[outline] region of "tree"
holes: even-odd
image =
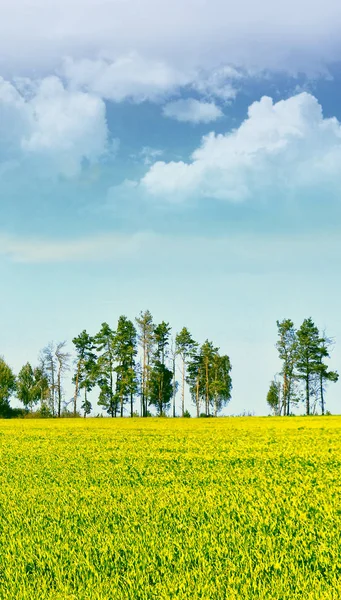
[[[85,396],[82,408],[85,412],[85,414],[90,414],[91,410],[91,405],[86,396],[88,391],[90,391],[95,384],[95,375],[96,355],[94,351],[94,340],[84,329],[80,335],[76,337],[72,340],[76,350],[76,370],[73,379],[73,383],[75,384],[74,399],[74,417],[77,413],[77,399],[80,393],[80,389],[84,389]],[[86,407],[87,413],[84,407]]]
[[[115,350],[115,332],[111,329],[107,323],[103,323],[99,332],[95,337],[95,342],[97,350],[100,354],[97,361],[97,382],[100,388],[100,391],[98,404],[103,406],[111,417],[117,417],[117,398],[114,392],[114,372]]]
[[[156,407],[158,415],[165,415],[169,409],[173,392],[173,372],[167,367],[165,362],[168,354],[169,338],[171,329],[168,324],[164,321],[155,328],[154,332],[155,350],[153,360],[153,364],[150,377],[150,398],[149,403]]]
[[[146,312],[141,312],[139,316],[135,319],[138,327],[138,339],[142,352],[141,379],[141,416],[147,416],[148,405],[149,401],[150,381],[150,362],[152,355],[154,339],[154,325],[152,316],[149,310],[144,311]]]
[[[41,367],[47,378],[49,390],[48,397],[49,408],[51,412],[53,417],[55,416],[56,404],[56,376],[57,368],[55,352],[54,343],[50,342],[47,346],[43,348],[40,359],[41,363]]]
[[[282,400],[284,415],[290,415],[290,406],[293,399],[295,377],[294,373],[297,356],[298,341],[293,322],[289,319],[285,319],[281,321],[277,321],[277,325],[279,338],[276,345],[282,364],[281,374],[283,378]]]
[[[180,356],[182,363],[181,372],[182,378],[181,401],[181,414],[183,418],[185,409],[185,383],[187,375],[186,372],[187,362],[197,349],[197,344],[192,337],[190,333],[186,327],[183,327],[181,331],[176,336],[175,340],[176,348],[175,347],[176,354]]]
[[[179,385],[177,380],[176,379],[176,360],[177,356],[176,345],[174,341],[174,339],[172,339],[170,349],[170,356],[172,368],[172,415],[174,419],[176,416],[176,396],[178,389]]]
[[[215,417],[221,411],[223,407],[227,405],[231,398],[232,384],[230,373],[231,369],[231,365],[229,357],[226,355],[221,356],[217,352],[213,358],[213,369],[212,380],[210,386],[211,387],[210,391],[213,396],[214,410]]]
[[[200,410],[202,390],[202,382],[203,380],[202,375],[203,369],[201,352],[197,350],[197,351],[191,354],[190,359],[187,363],[187,370],[186,381],[189,386],[189,388],[192,400],[196,407],[196,413],[198,418],[200,415]]]
[[[219,348],[215,347],[212,342],[207,339],[197,352],[191,354],[187,367],[187,382],[189,385],[192,398],[196,406],[197,417],[199,417],[201,404],[204,403],[206,416],[210,416],[212,408],[215,416],[228,403],[231,397],[232,386],[232,382],[230,374],[231,370],[231,364],[228,355],[219,355]]]
[[[267,392],[267,397],[266,399],[267,403],[276,416],[281,414],[280,399],[280,394],[281,384],[274,379],[274,380],[271,381],[268,393]]]
[[[11,396],[14,392],[16,388],[16,379],[14,374],[11,368],[5,361],[3,357],[0,357],[0,416],[4,417],[9,415],[10,411],[10,407],[9,400]]]
[[[304,320],[300,328],[297,332],[297,338],[298,342],[297,349],[297,356],[296,367],[299,380],[300,379],[304,382],[305,392],[305,402],[306,414],[309,415],[311,407],[311,396],[314,392],[314,385],[316,381],[316,375],[318,374],[321,367],[321,343],[318,329],[310,318]]]
[[[124,316],[120,316],[114,340],[114,352],[117,363],[115,370],[117,374],[116,387],[116,395],[120,408],[121,417],[123,417],[124,404],[130,399],[130,415],[133,416],[134,410],[133,402],[135,394],[137,390],[137,379],[135,369],[135,359],[137,352],[137,333],[133,323]]]
[[[321,409],[322,416],[325,414],[325,399],[324,394],[325,390],[325,386],[327,382],[337,382],[339,377],[338,373],[335,371],[328,371],[328,367],[323,361],[323,359],[330,358],[329,348],[331,348],[333,344],[332,340],[326,336],[325,331],[320,339],[318,358],[317,374],[318,382],[318,390]]]
[[[63,374],[70,369],[69,364],[70,354],[65,351],[66,341],[57,343],[55,351],[55,355],[57,368],[56,388],[57,398],[57,414],[59,418],[61,417],[62,403],[62,394],[63,396],[62,382]]]
[[[206,416],[210,416],[210,407],[212,403],[213,397],[213,390],[211,384],[214,377],[214,366],[215,362],[218,352],[218,348],[215,348],[212,343],[206,340],[202,346],[200,351],[202,368],[201,370],[202,382],[202,390],[204,397],[205,408],[205,412]]]
[[[35,385],[37,392],[37,396],[39,396],[41,407],[46,406],[46,402],[49,396],[49,385],[48,378],[45,372],[42,364],[39,366],[34,368],[33,375],[34,375]]]
[[[21,369],[18,375],[16,390],[18,399],[24,404],[25,408],[30,410],[32,412],[34,407],[39,401],[43,400],[48,390],[48,382],[46,377],[40,368],[33,369],[29,362],[21,368]]]

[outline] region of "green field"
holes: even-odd
[[[0,421],[1,473],[0,504],[0,599],[15,600],[200,599],[337,600],[341,595],[341,417],[286,418],[252,418],[214,419],[104,419]]]

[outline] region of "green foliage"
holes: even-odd
[[[276,345],[282,364],[281,374],[283,378],[282,395],[283,415],[289,415],[292,403],[296,403],[295,388],[294,390],[295,380],[295,369],[297,360],[298,344],[298,340],[294,324],[291,319],[285,319],[281,321],[277,321],[278,335],[278,340]]]
[[[305,402],[305,410],[307,415],[316,414],[316,404],[320,403],[322,415],[325,413],[325,402],[324,393],[327,382],[336,382],[340,375],[335,371],[329,371],[327,365],[324,361],[330,357],[329,349],[332,344],[331,340],[323,334],[322,336],[310,317],[303,321],[297,332],[293,323],[289,318],[277,323],[279,338],[276,345],[282,364],[281,374],[283,379],[282,388],[282,406],[284,415],[290,415],[291,406],[297,403],[301,397]],[[274,390],[270,389],[270,402],[275,402]]]
[[[141,348],[142,354],[141,383],[141,416],[147,416],[148,405],[150,397],[150,376],[151,368],[150,364],[152,357],[154,341],[154,325],[152,316],[149,310],[140,313],[139,317],[135,318],[138,330],[138,341]]]
[[[121,416],[123,416],[123,410],[126,403],[130,400],[130,415],[133,416],[133,398],[138,388],[138,381],[136,371],[135,359],[137,352],[137,333],[133,323],[124,316],[120,316],[116,331],[114,343],[114,353],[117,365],[115,371],[117,376],[116,381],[116,397],[119,403]]]
[[[48,393],[48,380],[41,368],[37,368],[33,369],[30,363],[26,363],[21,369],[18,375],[17,380],[16,391],[18,399],[24,404],[24,407],[32,412],[34,407],[40,401],[45,399]]]
[[[99,356],[97,362],[96,372],[97,378],[97,383],[100,389],[98,404],[104,408],[111,417],[117,416],[118,403],[118,399],[114,392],[114,379],[115,341],[115,332],[111,329],[107,323],[103,323],[99,332],[95,337],[95,343]]]
[[[84,329],[81,334],[73,339],[73,343],[76,349],[77,356],[76,363],[76,371],[73,378],[73,383],[75,384],[74,403],[74,416],[77,412],[77,399],[82,389],[84,392],[84,398],[81,407],[85,416],[91,413],[92,406],[87,397],[87,393],[91,391],[95,385],[98,377],[97,358],[95,352],[95,341]]]
[[[309,415],[311,407],[311,395],[314,393],[315,377],[320,367],[320,340],[319,331],[310,317],[304,320],[301,326],[297,332],[297,339],[298,341],[296,367],[298,378],[304,382],[305,388],[305,394],[306,414]]]
[[[182,362],[182,379],[181,402],[181,411],[183,418],[185,415],[185,383],[187,376],[186,370],[189,360],[194,357],[195,353],[197,352],[198,344],[194,340],[186,327],[183,327],[181,331],[176,335],[175,342],[175,352],[176,356],[179,356]]]
[[[173,391],[173,372],[166,366],[165,362],[168,355],[169,338],[171,329],[168,323],[163,322],[154,329],[154,338],[155,346],[151,372],[150,373],[150,393],[149,404],[155,406],[158,415],[162,416],[166,414],[170,407]]]
[[[14,374],[12,370],[2,357],[0,357],[0,417],[5,417],[10,416],[11,411],[9,402],[10,398],[16,389],[16,379]]]
[[[226,355],[220,356],[218,348],[214,347],[212,342],[206,340],[197,353],[192,353],[188,368],[187,381],[189,385],[192,398],[196,406],[197,416],[200,416],[200,406],[204,404],[206,417],[212,414],[217,415],[222,409],[230,401],[232,388],[232,382],[230,374],[231,370],[230,358]]]
[[[273,411],[274,415],[279,415],[280,413],[280,383],[275,380],[272,380],[270,384],[269,390],[267,394],[266,400],[268,405],[271,409]]]

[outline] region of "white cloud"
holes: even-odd
[[[164,116],[175,119],[180,122],[188,122],[196,124],[201,123],[208,123],[216,120],[223,116],[221,109],[212,102],[204,102],[191,98],[170,102],[164,106],[163,111]]]
[[[246,75],[239,71],[230,66],[226,65],[226,66],[217,68],[207,73],[198,73],[196,78],[193,82],[192,87],[200,93],[207,97],[216,97],[226,102],[227,102],[236,97],[237,92],[236,83]]]
[[[87,59],[75,60],[71,58],[65,59],[61,71],[62,76],[65,77],[72,89],[78,89],[93,93],[108,100],[119,102],[126,100],[131,100],[137,103],[147,100],[154,102],[160,102],[170,97],[178,94],[181,88],[194,89],[206,98],[219,98],[225,102],[236,97],[237,91],[236,84],[245,74],[229,66],[220,67],[212,71],[199,68],[190,68],[183,64],[177,68],[164,60],[148,59],[134,52],[113,60],[105,59]],[[194,111],[196,100],[191,99]],[[212,114],[212,107],[204,107],[203,110],[211,110]],[[215,115],[219,109],[215,108]]]
[[[341,127],[336,118],[323,118],[322,109],[315,97],[307,93],[303,93],[275,103],[268,97],[263,97],[259,102],[255,102],[249,107],[247,119],[241,124],[239,128],[224,135],[211,133],[203,138],[200,147],[193,152],[190,162],[156,162],[142,179],[141,186],[153,195],[177,200],[193,196],[200,197],[208,197],[232,201],[240,201],[255,197],[276,199],[279,195],[297,195],[303,191],[313,191],[317,185],[322,185],[325,193],[333,191],[341,192]]]
[[[176,92],[178,88],[187,85],[191,78],[190,74],[174,68],[160,60],[149,60],[134,53],[132,53],[112,61],[102,59],[94,60],[83,59],[76,61],[69,58],[65,62],[62,70],[63,74],[75,88],[87,90],[109,100],[119,102],[128,99],[138,102],[149,100],[156,101]]]
[[[74,176],[80,171],[83,160],[94,162],[106,151],[108,133],[105,114],[105,103],[97,97],[83,92],[66,90],[58,77],[48,77],[40,81],[36,82],[30,80],[20,81],[15,85],[0,77],[0,165],[18,161],[38,161],[40,172],[52,170],[65,176]]]
[[[36,0],[25,7],[23,0],[2,0],[0,7],[0,69],[21,72],[25,69],[44,69],[48,72],[59,64],[61,56],[96,58],[100,56],[115,58],[134,52],[153,60],[163,61],[174,69],[186,70],[193,67],[216,68],[223,63],[252,67],[300,70],[321,68],[323,61],[340,59],[341,3],[337,0],[327,0],[313,3],[309,0],[288,0],[284,2],[242,0],[236,4],[226,0],[199,1],[195,0],[174,0],[168,3],[157,0],[48,0]]]

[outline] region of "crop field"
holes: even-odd
[[[0,600],[57,600],[200,599],[337,600],[341,595],[341,417],[251,418],[214,419],[104,419],[0,421]]]

